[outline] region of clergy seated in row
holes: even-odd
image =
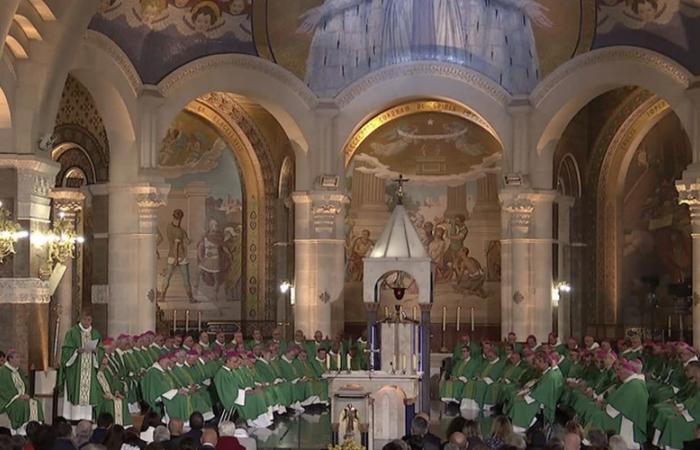
[[[9,419],[12,430],[15,434],[25,434],[25,428],[28,422],[33,421],[43,422],[44,416],[42,405],[36,400],[32,398],[28,395],[28,383],[26,375],[19,370],[20,364],[19,355],[13,350],[9,350],[5,358],[5,362],[0,368],[0,412],[6,413]]]
[[[187,388],[181,386],[172,373],[172,369],[176,362],[175,355],[164,353],[159,356],[158,361],[148,368],[141,382],[141,388],[144,402],[154,411],[162,411],[166,422],[173,418],[179,419],[186,422],[194,410],[192,407],[192,400],[191,395],[197,391],[192,392]]]
[[[110,414],[114,419],[115,424],[123,426],[128,426],[132,424],[131,415],[129,412],[128,405],[124,391],[124,386],[111,366],[108,354],[105,354],[102,358],[100,367],[97,373],[97,381],[101,391],[101,396],[95,409],[95,416],[105,413]],[[105,345],[111,345],[111,340],[105,339]]]
[[[685,367],[685,373],[694,386],[693,394],[684,399],[668,400],[651,406],[650,415],[654,414],[653,427],[653,438],[652,443],[656,446],[663,448],[682,449],[684,442],[695,439],[695,431],[700,424],[700,387],[700,361],[691,361]]]

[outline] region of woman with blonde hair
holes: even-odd
[[[491,450],[497,450],[504,446],[506,438],[513,433],[513,428],[509,418],[503,415],[501,415],[494,418],[491,428],[491,436],[484,442]]]

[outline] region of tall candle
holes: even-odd
[[[189,323],[190,311],[188,310],[186,310],[185,315],[185,332],[188,332],[189,330]]]
[[[456,320],[456,331],[459,332],[460,330],[460,322],[461,310],[461,306],[459,306],[457,307]]]
[[[351,369],[351,355],[347,353],[346,358],[347,370],[350,371]]]
[[[388,318],[389,316],[389,309],[386,305],[384,309],[384,314],[385,318]]]
[[[173,310],[173,334],[176,334],[177,326],[177,310]]]
[[[412,317],[413,321],[417,321],[417,310],[416,306],[413,306],[412,311]]]
[[[403,314],[402,306],[400,304],[399,309],[399,315],[398,319],[401,320],[402,320]]]
[[[417,354],[416,356],[414,353],[412,361],[412,371],[413,371],[417,370],[418,364]]]
[[[446,306],[443,306],[442,311],[442,330],[443,332],[446,331]]]
[[[398,357],[395,353],[392,358],[392,364],[394,369],[397,370],[398,368]]]
[[[375,352],[374,354],[375,346],[375,334],[376,330],[374,325],[372,325],[371,327],[371,331],[370,352],[370,369],[374,370],[375,362]]]
[[[422,338],[423,340],[422,333],[422,325],[418,327],[418,359],[419,363],[418,366],[418,370],[421,371],[422,367]]]
[[[405,371],[407,370],[407,356],[406,354],[402,354],[402,370]]]
[[[200,311],[198,311],[198,329],[201,333],[202,329],[202,312]]]
[[[470,312],[471,330],[471,332],[474,332],[475,328],[474,313],[474,307],[471,307]]]
[[[331,359],[329,355],[327,355],[326,358],[326,367],[327,371],[330,371],[331,369]]]
[[[341,357],[340,350],[337,354],[337,370],[340,371],[341,369]]]

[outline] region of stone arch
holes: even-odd
[[[691,74],[683,67],[671,59],[650,50],[634,47],[611,47],[592,51],[576,57],[560,66],[537,86],[530,96],[530,102],[535,107],[530,124],[533,142],[538,154],[542,154],[558,140],[567,125],[579,110],[597,96],[614,88],[633,85],[645,88],[667,101],[678,115],[687,131],[692,129],[692,108],[685,92],[690,84]]]
[[[560,160],[556,173],[555,189],[561,194],[575,198],[580,197],[582,192],[581,177],[580,169],[576,160],[576,159],[572,153],[566,153]]]

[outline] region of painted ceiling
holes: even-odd
[[[568,59],[592,49],[620,45],[644,47],[671,57],[695,73],[700,73],[700,0],[476,0],[102,0],[100,12],[91,20],[90,29],[104,34],[116,43],[129,57],[145,84],[155,84],[182,65],[208,55],[232,53],[253,55],[273,61],[299,76],[320,97],[332,97],[356,80],[373,71],[389,65],[418,60],[439,60],[467,66],[486,75],[514,94],[529,93],[541,79]]]

